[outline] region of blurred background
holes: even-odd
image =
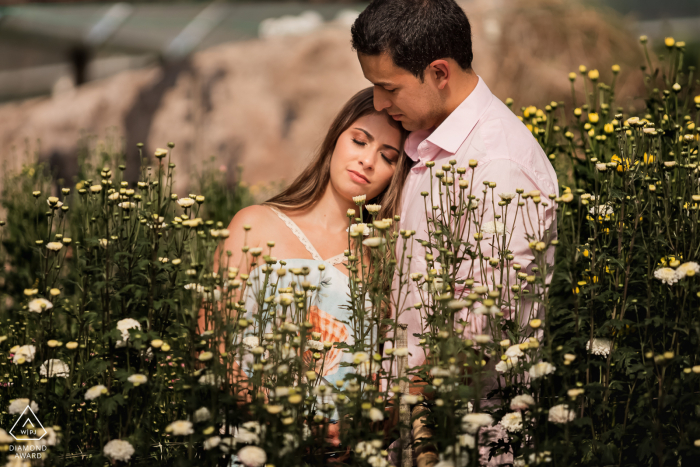
[[[146,155],[174,141],[173,161],[177,164],[178,193],[185,194],[206,163],[233,186],[242,177],[254,197],[261,198],[299,173],[320,143],[333,116],[353,93],[367,86],[350,43],[349,27],[366,4],[348,1],[110,2],[29,2],[0,0],[0,163],[4,172],[15,171],[30,160],[45,161],[53,176],[73,186],[78,170],[78,155],[87,148],[108,145],[124,153],[127,179],[135,180],[140,166],[136,144],[143,142]],[[663,53],[663,38],[670,36],[686,42],[687,60],[696,65],[700,54],[700,0],[470,0],[460,2],[473,25],[475,69],[500,99],[514,98],[516,107],[571,99],[567,74],[582,65],[600,70],[602,81],[609,82],[613,63],[623,67],[616,87],[622,104],[633,109],[642,84],[639,67],[644,61],[637,37],[646,34],[657,53]]]

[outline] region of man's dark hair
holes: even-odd
[[[378,55],[386,51],[397,66],[405,69],[422,80],[425,68],[436,59],[452,58],[464,69],[470,69],[473,58],[470,24],[463,10],[452,0],[373,0],[370,4],[359,16],[351,28],[352,46],[357,52],[367,55]]]

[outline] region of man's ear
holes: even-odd
[[[432,62],[428,67],[428,72],[431,78],[434,82],[437,88],[441,90],[446,87],[451,77],[451,71],[449,62],[443,59],[439,59]]]

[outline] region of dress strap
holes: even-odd
[[[301,229],[287,216],[283,213],[274,207],[269,206],[278,216],[285,224],[294,234],[305,247],[312,256],[313,260],[323,261],[323,260],[318,253]]]
[[[341,263],[345,262],[347,258],[344,253],[335,256],[326,260],[328,263],[334,266]]]
[[[284,222],[286,226],[290,228],[299,241],[303,244],[314,260],[324,261],[322,257],[318,253],[312,244],[303,232],[294,221],[293,221],[286,215],[274,207],[272,206],[268,206],[271,210],[277,214],[280,219]],[[344,253],[333,257],[326,261],[333,265],[342,263],[345,259]]]

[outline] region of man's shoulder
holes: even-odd
[[[555,172],[541,146],[525,124],[502,102],[494,96],[490,105],[477,127],[482,162],[498,164],[507,161],[517,166],[540,186],[552,193],[557,184]]]

